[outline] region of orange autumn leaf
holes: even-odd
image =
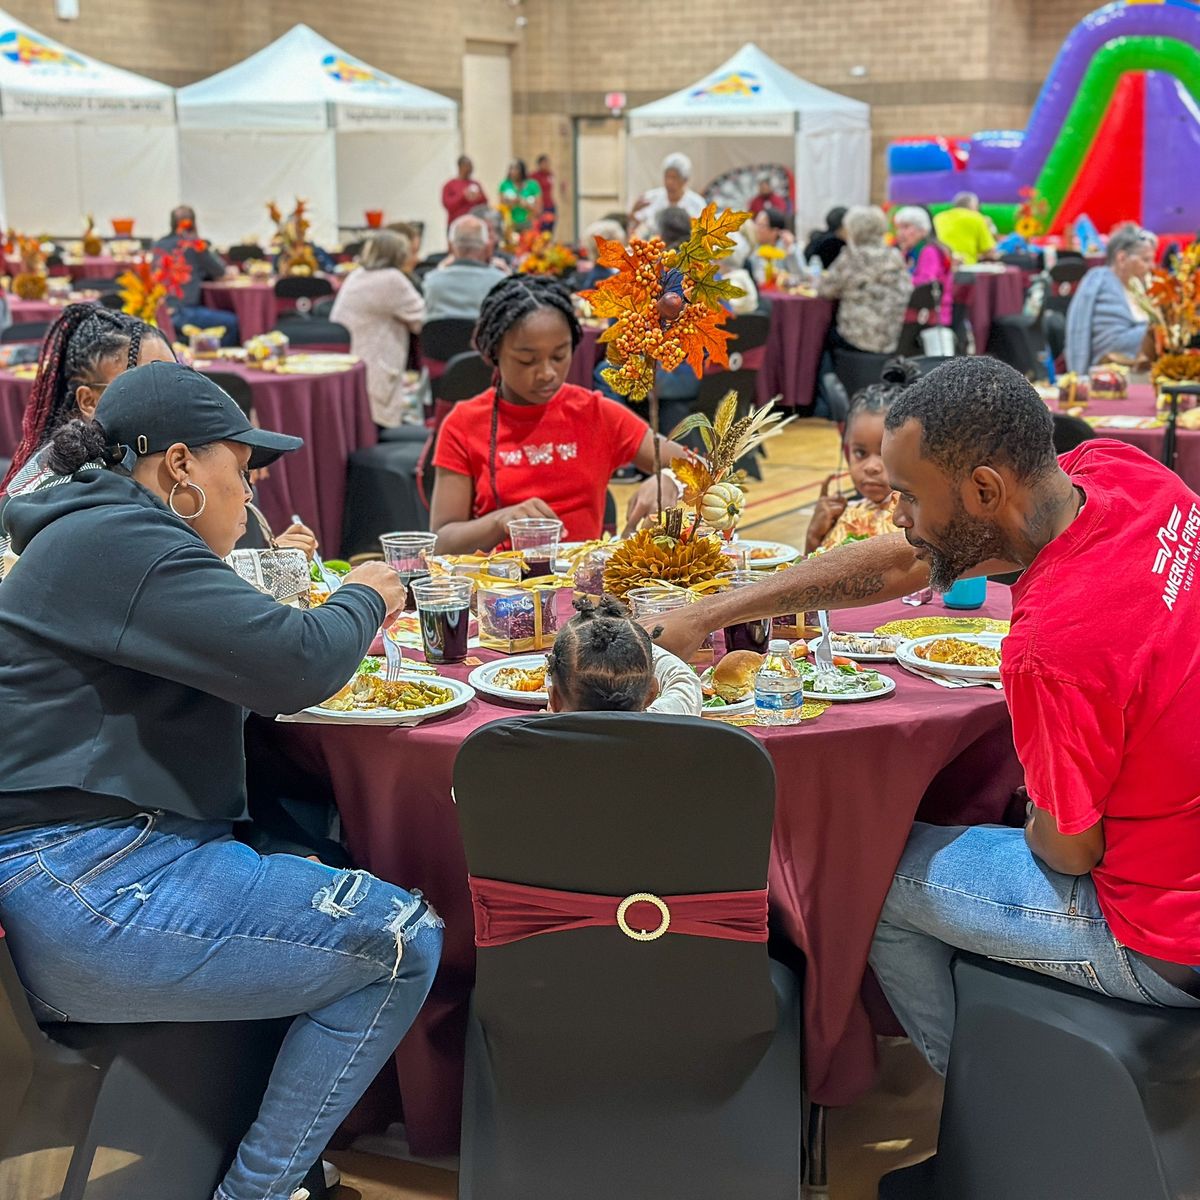
[[[687,360],[698,376],[703,375],[705,350],[714,365],[728,366],[727,342],[732,335],[719,327],[726,315],[724,310],[715,311],[699,305],[689,305],[684,311],[684,317],[689,318],[694,332],[680,338],[685,348]]]
[[[693,459],[677,459],[672,461],[671,468],[684,489],[681,502],[687,507],[696,506],[714,482],[712,474],[703,460],[697,458]]]
[[[694,221],[691,236],[676,252],[676,266],[684,271],[697,264],[727,257],[736,245],[734,235],[751,216],[749,212],[727,210],[717,211],[716,203],[710,203]]]
[[[635,261],[621,242],[607,239],[597,235],[595,239],[597,246],[596,263],[601,266],[620,270],[623,266],[636,267]]]

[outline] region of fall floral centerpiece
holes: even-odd
[[[102,255],[104,247],[102,239],[96,232],[95,220],[93,214],[88,214],[85,219],[85,227],[82,242],[82,250],[84,255],[90,257],[98,257]]]
[[[117,282],[123,311],[155,326],[160,307],[168,295],[181,297],[183,286],[191,279],[191,268],[184,253],[192,243],[180,241],[177,252],[141,256],[135,264],[119,276]]]
[[[1200,329],[1200,243],[1193,243],[1181,252],[1173,270],[1156,267],[1143,287],[1136,279],[1132,285],[1136,299],[1149,318],[1154,333],[1157,353],[1151,374],[1154,383],[1200,380],[1200,353],[1190,347]]]
[[[44,298],[47,292],[47,270],[46,255],[43,250],[40,239],[13,233],[12,238],[15,243],[20,263],[20,269],[13,279],[13,291],[20,298],[26,300],[39,300]]]
[[[267,206],[268,214],[276,226],[276,239],[279,245],[279,274],[285,276],[310,275],[317,273],[318,265],[307,235],[311,226],[307,218],[307,201],[297,198],[292,212],[285,218],[276,204],[272,201]]]
[[[522,237],[521,255],[518,265],[518,273],[563,277],[576,268],[578,256],[566,245],[554,243],[548,230],[536,233],[531,232]]]
[[[1016,211],[1014,229],[1018,236],[1028,241],[1045,233],[1050,210],[1048,201],[1037,192],[1036,188],[1024,187],[1019,192],[1022,201]]]

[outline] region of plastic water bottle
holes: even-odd
[[[790,653],[788,641],[781,639],[773,639],[769,642],[768,653],[756,676],[754,686],[756,724],[762,726],[784,726],[800,723],[803,700],[803,684],[799,669]]]
[[[815,284],[820,280],[823,269],[822,261],[819,256],[813,255],[808,261],[807,267],[811,281]]]

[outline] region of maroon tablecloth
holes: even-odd
[[[60,274],[65,272],[72,280],[85,279],[114,279],[133,265],[133,260],[124,258],[118,259],[108,255],[82,257],[75,261],[67,262],[62,270],[54,269],[50,274]],[[20,272],[20,263],[18,259],[8,258],[4,265],[8,274],[15,275]]]
[[[30,322],[54,322],[63,311],[65,303],[56,303],[48,299],[42,300],[27,300],[9,294],[6,298],[11,318],[14,324]]]
[[[32,379],[19,378],[6,370],[0,370],[0,457],[10,459],[21,439],[24,411],[33,383]]]
[[[1119,440],[1138,447],[1157,460],[1162,462],[1165,432],[1163,428],[1141,429],[1111,428],[1096,422],[1095,418],[1128,416],[1153,417],[1157,412],[1155,391],[1150,384],[1131,384],[1127,400],[1090,401],[1081,414],[1095,426],[1098,435]],[[1175,469],[1187,485],[1195,491],[1200,491],[1200,430],[1177,429]]]
[[[760,405],[781,394],[783,405],[795,408],[809,408],[814,404],[819,364],[834,311],[834,303],[828,300],[766,292],[771,304],[770,330],[763,361],[758,374],[757,397]]]
[[[304,438],[304,448],[284,456],[270,467],[269,477],[257,485],[262,509],[274,531],[289,526],[292,514],[298,514],[318,535],[323,557],[335,557],[340,550],[348,457],[353,451],[376,444],[377,434],[366,392],[366,367],[360,362],[345,371],[321,375],[279,375],[222,361],[198,362],[200,369],[231,372],[243,376],[251,385],[255,414],[262,427]]]
[[[584,325],[582,329],[582,339],[573,356],[566,379],[567,383],[593,390],[595,388],[594,375],[595,366],[604,352],[605,347],[598,340],[604,328]]]
[[[849,1104],[872,1085],[875,1041],[860,995],[872,930],[915,814],[936,821],[999,821],[1020,778],[1004,697],[992,689],[946,690],[889,665],[899,689],[890,699],[832,707],[814,722],[787,729],[754,729],[773,757],[778,775],[778,799],[770,871],[773,922],[806,956],[806,1073],[813,1098],[827,1104]],[[447,921],[442,964],[429,1000],[397,1056],[406,1127],[413,1151],[423,1155],[454,1153],[458,1142],[466,1006],[473,978],[473,931],[465,861],[450,787],[457,748],[471,731],[514,710],[478,697],[456,715],[411,729],[256,722],[251,743],[283,758],[329,788],[340,810],[349,851],[357,864],[392,882],[421,889]],[[917,610],[895,603],[847,615],[836,623],[846,629],[870,629],[890,618],[943,613],[940,604]],[[1007,616],[1011,605],[1007,589],[994,585],[983,615]],[[445,669],[461,679],[470,671],[466,667]]]
[[[955,275],[954,302],[966,305],[974,334],[977,354],[985,354],[992,324],[996,318],[1020,313],[1024,302],[1024,289],[1022,271],[1014,266],[1007,266],[1003,272],[978,272],[960,271]]]
[[[242,284],[219,282],[206,283],[202,288],[201,301],[205,307],[235,313],[238,319],[240,338],[242,342],[274,329],[277,323],[278,311],[273,281]]]

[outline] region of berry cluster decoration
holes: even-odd
[[[722,302],[744,295],[741,289],[717,276],[719,261],[729,256],[735,246],[733,235],[749,217],[749,213],[718,209],[710,203],[693,222],[690,238],[675,249],[668,249],[660,237],[632,238],[628,246],[597,236],[597,264],[615,269],[617,273],[582,294],[597,317],[615,319],[599,340],[607,345],[607,366],[601,374],[613,391],[634,401],[645,400],[653,390],[657,365],[670,373],[686,360],[700,376],[706,357],[715,365],[727,365],[729,333],[721,328],[728,314]]]

